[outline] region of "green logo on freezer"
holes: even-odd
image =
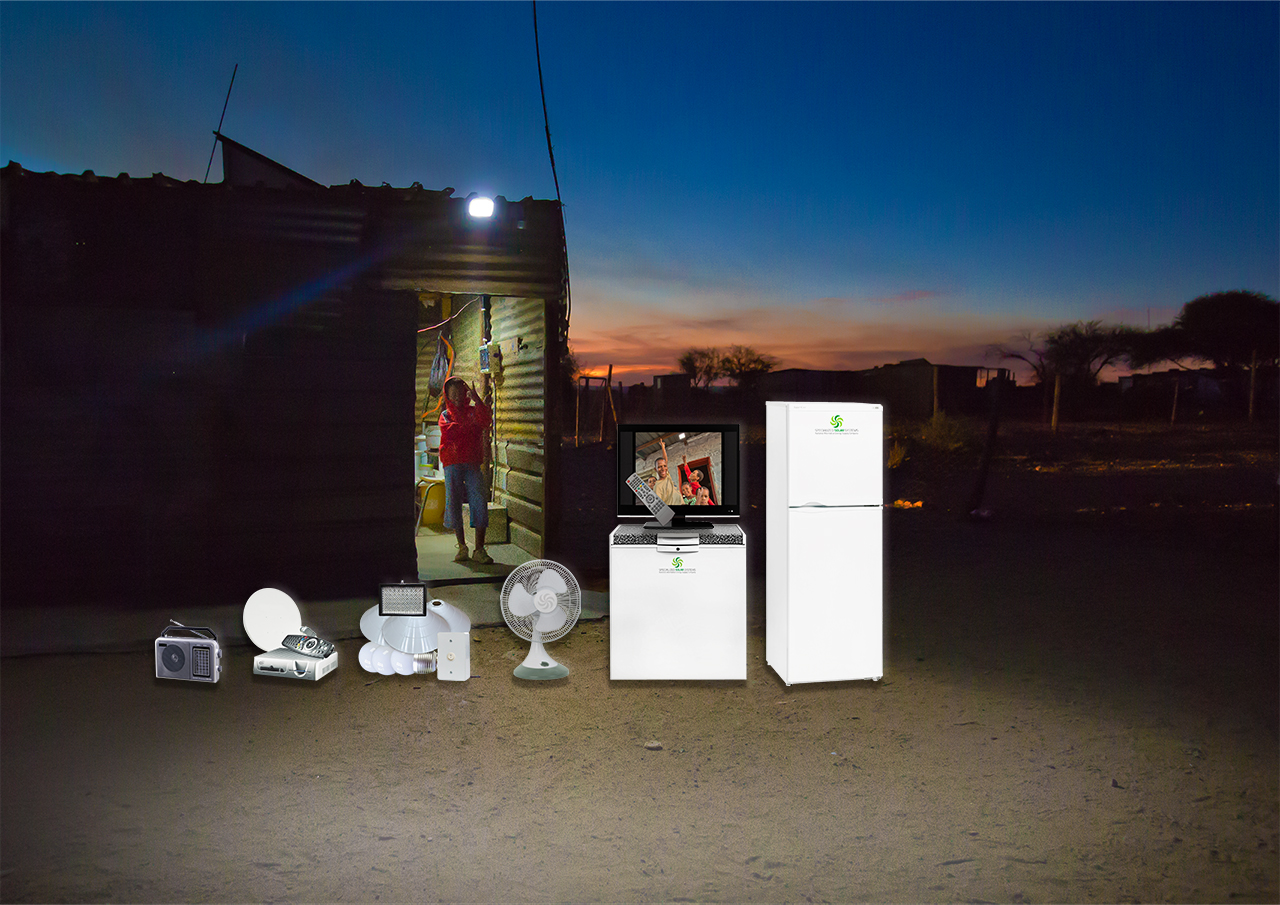
[[[683,561],[681,557],[675,557],[672,561],[673,568],[680,569],[683,567]]]
[[[836,414],[830,417],[829,421],[830,427],[815,427],[814,430],[815,435],[829,436],[834,435],[849,437],[859,435],[859,427],[844,428],[843,423],[844,419],[842,415]]]

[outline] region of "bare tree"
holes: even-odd
[[[988,347],[987,356],[1006,360],[1020,360],[1030,365],[1039,384],[1045,388],[1045,409],[1049,407],[1049,387],[1052,386],[1052,414],[1050,418],[1053,429],[1057,429],[1061,397],[1066,383],[1084,387],[1095,385],[1102,368],[1129,358],[1142,331],[1132,327],[1103,325],[1099,320],[1062,325],[1034,336],[1027,330],[1006,344],[994,344]]]
[[[722,357],[723,373],[739,387],[749,386],[763,374],[773,370],[777,364],[777,359],[747,346],[734,345]]]
[[[689,375],[692,385],[705,387],[725,375],[723,354],[715,347],[689,348],[678,358],[677,363],[682,372]]]

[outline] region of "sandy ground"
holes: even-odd
[[[1130,505],[1023,507],[981,523],[963,523],[944,505],[888,513],[886,676],[883,681],[786,687],[765,664],[763,636],[752,630],[747,681],[620,683],[608,680],[609,620],[583,622],[552,651],[573,673],[559,682],[525,683],[511,677],[525,646],[503,627],[474,632],[472,680],[450,684],[428,677],[379,677],[345,667],[316,685],[261,678],[233,668],[216,687],[155,680],[149,652],[7,658],[0,662],[0,899],[7,901],[707,901],[1272,902],[1280,900],[1280,574],[1273,455],[1212,472],[1223,484],[1200,494],[1190,459],[1177,486],[1187,498],[1157,507],[1130,488]],[[1060,463],[1015,463],[1026,486],[1002,479],[1000,493],[1023,500],[1063,484]],[[359,640],[340,642],[343,662],[354,664]]]

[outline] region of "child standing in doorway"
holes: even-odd
[[[445,494],[444,527],[454,529],[458,547],[454,562],[494,563],[485,549],[485,533],[488,522],[488,496],[483,483],[482,468],[486,431],[492,423],[492,412],[472,386],[461,378],[451,377],[444,385],[445,409],[440,416],[440,461],[444,471]],[[469,555],[464,532],[461,508],[464,501],[469,504],[471,525],[475,529],[476,543],[474,552]]]

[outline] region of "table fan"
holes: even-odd
[[[576,580],[566,567],[550,560],[533,560],[520,565],[508,575],[500,595],[501,610],[509,627],[520,637],[531,642],[530,652],[513,673],[517,678],[536,680],[558,679],[569,675],[569,669],[551,658],[543,644],[559,639],[571,631],[581,612],[581,591]]]

